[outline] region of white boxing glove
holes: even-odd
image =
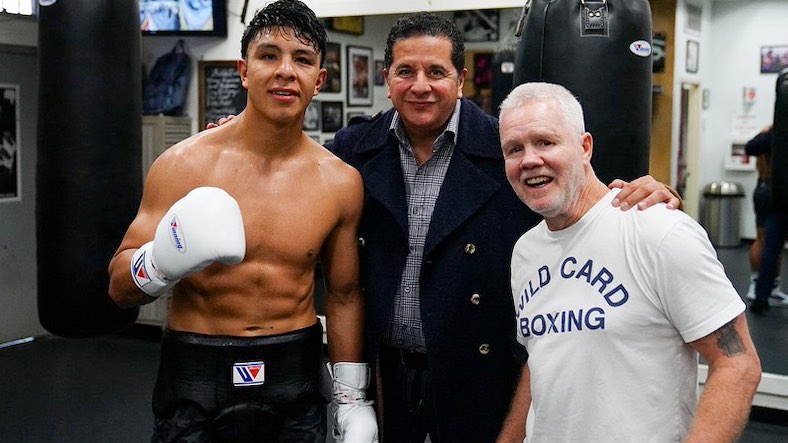
[[[369,383],[370,373],[368,363],[356,363],[342,362],[333,365],[333,388],[332,403],[333,437],[339,443],[378,443],[378,430],[375,412],[372,407],[372,401],[367,401],[365,393]]]
[[[240,209],[235,199],[222,189],[211,187],[201,187],[193,190],[173,205],[158,224],[153,241],[146,243],[136,251],[131,260],[131,271],[134,282],[143,291],[153,297],[157,297],[172,288],[180,279],[198,272],[215,262],[229,265],[241,263],[245,255],[245,234]]]

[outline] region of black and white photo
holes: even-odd
[[[338,131],[343,125],[343,103],[339,101],[324,101],[322,104],[322,131],[325,132],[332,133]]]
[[[454,11],[454,20],[460,31],[462,31],[467,42],[475,42],[498,41],[499,37],[500,19],[498,10],[494,9],[477,10]]]
[[[19,87],[16,85],[0,84],[0,202],[7,201],[17,201],[21,199],[20,190],[21,186],[20,175],[20,158],[18,108]]]

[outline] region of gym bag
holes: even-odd
[[[143,90],[143,114],[148,115],[154,114],[181,115],[185,102],[191,75],[191,60],[185,49],[184,41],[180,39],[169,53],[163,55],[157,59],[145,82]]]

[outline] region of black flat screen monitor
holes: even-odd
[[[227,36],[226,0],[139,0],[141,30],[143,35],[169,35],[192,36]]]

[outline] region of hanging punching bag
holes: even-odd
[[[772,160],[771,165],[772,171],[771,175],[772,185],[772,203],[774,208],[788,215],[788,176],[785,172],[788,168],[788,69],[783,69],[777,79],[771,152]]]
[[[512,49],[503,49],[495,53],[492,62],[493,66],[492,85],[491,89],[492,93],[492,108],[496,116],[500,105],[512,89],[514,70],[515,51]]]
[[[38,32],[39,76],[37,186],[36,198],[38,311],[42,326],[53,334],[74,337],[119,331],[136,320],[138,309],[119,309],[108,296],[108,263],[135,214],[141,192],[141,91],[140,30],[138,0],[68,0],[43,3],[40,9]]]
[[[524,7],[524,26],[515,57],[514,86],[527,82],[548,82],[563,85],[577,97],[584,109],[586,128],[593,136],[594,146],[592,161],[597,176],[606,184],[616,178],[630,180],[648,173],[651,105],[651,74],[652,70],[651,47],[652,30],[650,8],[647,0],[533,0]]]

